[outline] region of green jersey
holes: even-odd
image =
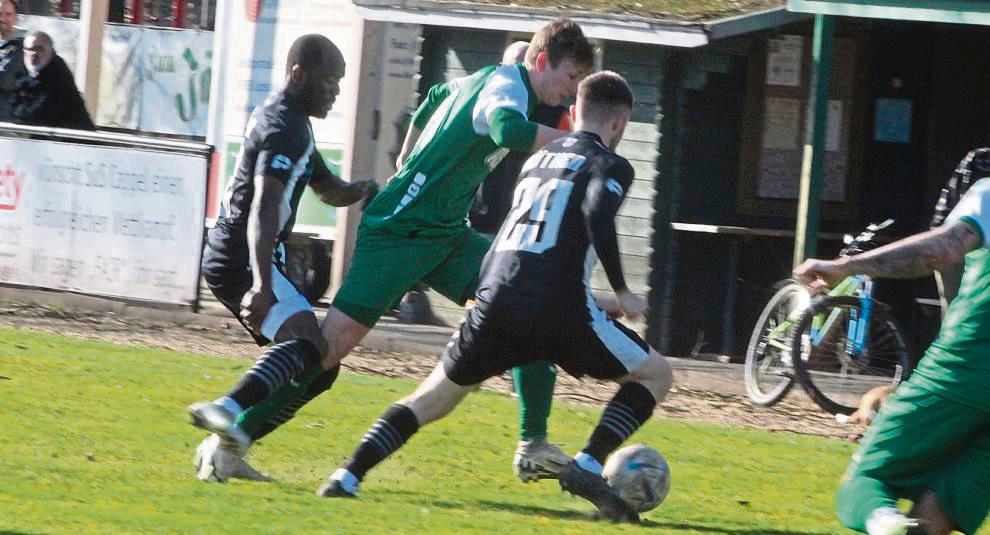
[[[483,68],[472,75],[434,87],[412,121],[423,131],[403,166],[363,213],[362,226],[404,236],[439,237],[452,236],[464,231],[467,215],[477,188],[488,174],[510,150],[531,150],[536,134],[536,125],[525,120],[538,102],[530,84],[527,71],[523,65],[500,65]]]
[[[974,184],[949,215],[945,224],[951,224],[961,220],[973,226],[981,236],[982,246],[966,255],[963,276],[959,292],[948,308],[937,338],[926,352],[910,380],[942,396],[978,408],[990,410],[990,308],[990,179],[982,179]]]

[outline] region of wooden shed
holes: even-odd
[[[644,2],[618,7],[606,2],[580,1],[565,5],[539,0],[526,0],[509,5],[492,2],[463,2],[355,0],[359,13],[369,21],[420,26],[421,36],[418,93],[422,95],[434,84],[465,75],[483,66],[498,62],[505,47],[514,40],[525,39],[548,21],[562,15],[576,19],[598,46],[597,68],[619,71],[631,82],[637,103],[632,121],[617,151],[632,162],[638,175],[620,214],[619,226],[624,268],[633,290],[649,294],[654,308],[648,322],[641,326],[654,344],[670,345],[664,333],[676,329],[677,304],[673,300],[677,262],[673,222],[678,212],[683,161],[684,121],[692,120],[683,112],[696,109],[690,92],[712,87],[704,98],[721,99],[712,106],[702,105],[697,111],[710,116],[704,120],[741,122],[741,114],[732,108],[741,107],[745,72],[735,58],[748,53],[750,36],[809,18],[786,12],[782,0]],[[735,169],[729,164],[729,172],[711,183],[708,192],[731,201],[735,196]],[[722,129],[714,127],[703,145],[736,146],[735,127]],[[450,322],[460,314],[456,309],[447,310],[440,297],[431,294],[434,310]],[[714,161],[697,162],[700,173],[720,173],[724,170]],[[594,287],[608,289],[603,272],[595,270]],[[728,84],[720,81],[723,76],[732,80]],[[731,94],[726,101],[721,93]]]

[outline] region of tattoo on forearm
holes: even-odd
[[[855,273],[866,273],[879,278],[913,278],[923,276],[935,270],[961,262],[965,253],[979,245],[979,235],[967,224],[955,224],[945,228],[940,228],[907,238],[866,253],[852,257],[849,261],[849,266]]]

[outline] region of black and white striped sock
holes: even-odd
[[[600,463],[604,464],[608,455],[616,449],[649,419],[656,404],[654,397],[648,389],[639,383],[631,382],[623,385],[605,408],[598,425],[593,432],[586,446],[581,452],[590,455]]]
[[[344,467],[361,481],[368,471],[401,447],[419,429],[419,424],[414,413],[404,405],[392,404],[386,411],[367,431],[351,459]]]
[[[243,376],[241,381],[226,395],[234,400],[245,410],[268,397],[273,392],[309,367],[320,364],[321,356],[316,347],[309,341],[300,339],[293,339],[270,347],[262,354],[251,369]]]

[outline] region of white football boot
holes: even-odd
[[[882,507],[871,512],[866,522],[866,527],[868,535],[906,535],[909,529],[918,526],[919,522],[915,519],[908,518],[898,509],[891,507]]]
[[[542,479],[556,479],[562,468],[574,460],[557,446],[544,440],[536,441],[520,441],[516,450],[513,461],[513,471],[521,481],[526,482],[536,481]]]
[[[193,404],[188,407],[191,423],[196,427],[220,435],[223,439],[225,448],[233,452],[239,457],[245,455],[251,444],[251,439],[246,432],[236,425],[236,416],[226,408],[214,402],[207,401]]]
[[[356,498],[360,485],[356,477],[344,468],[338,468],[316,491],[317,496],[332,498]]]
[[[259,482],[269,482],[273,479],[268,475],[258,471],[249,465],[246,460],[225,448],[221,444],[221,440],[218,435],[214,434],[208,437],[197,447],[193,463],[197,471],[197,478],[204,481],[224,483],[230,479],[240,479]]]

